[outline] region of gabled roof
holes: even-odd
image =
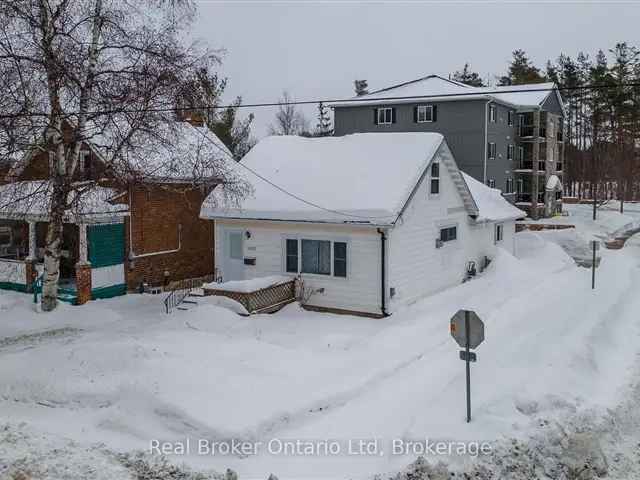
[[[242,165],[256,173],[245,176],[254,186],[254,198],[247,198],[240,208],[225,208],[217,190],[212,191],[200,210],[203,218],[228,218],[325,223],[377,225],[392,225],[401,213],[440,147],[446,145],[441,133],[415,133],[362,133],[338,137],[306,138],[295,136],[274,136],[263,139],[242,159]],[[450,153],[442,157],[448,170],[453,173],[454,182],[459,190],[469,214],[475,217],[477,209]]]
[[[422,100],[426,102],[433,101],[492,100],[518,107],[534,107],[541,106],[552,92],[559,95],[554,83],[543,83],[507,86],[483,87],[474,87],[436,75],[430,75],[415,80],[399,84],[356,97],[344,102],[332,102],[331,106],[338,107],[392,103],[413,103]]]

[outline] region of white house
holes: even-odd
[[[254,197],[245,200],[241,208],[224,208],[216,190],[205,200],[200,217],[215,220],[215,264],[224,281],[255,278],[271,275],[301,275],[307,297],[305,304],[310,308],[383,316],[393,312],[399,307],[431,293],[463,281],[470,261],[479,269],[500,247],[512,252],[514,247],[515,220],[525,214],[503,199],[499,191],[485,186],[460,171],[442,135],[435,133],[364,133],[339,137],[305,138],[294,136],[272,136],[259,142],[236,168],[244,171],[254,187]]]

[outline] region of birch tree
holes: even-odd
[[[43,310],[50,311],[56,307],[64,214],[72,196],[76,201],[92,187],[92,182],[77,183],[73,178],[78,168],[79,153],[84,142],[92,142],[100,147],[108,176],[128,183],[133,175],[143,179],[159,166],[145,163],[143,153],[155,142],[171,145],[181,130],[174,129],[176,96],[200,69],[214,69],[218,62],[216,52],[195,43],[187,44],[183,41],[184,33],[194,17],[194,7],[189,1],[135,0],[3,0],[0,4],[0,131],[0,149],[7,158],[25,158],[28,152],[52,152],[53,168],[49,171],[50,195],[49,220],[44,253]],[[184,169],[193,172],[195,185],[202,172],[214,172],[217,177],[230,180],[223,187],[230,189],[227,198],[239,198],[247,192],[247,186],[234,181],[222,158],[200,158],[194,151],[193,165],[183,165]]]

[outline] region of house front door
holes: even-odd
[[[223,277],[223,281],[242,280],[244,279],[244,259],[243,232],[240,230],[225,230],[224,235],[223,247],[224,251]]]

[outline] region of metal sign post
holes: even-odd
[[[474,311],[466,310],[460,310],[450,319],[450,333],[459,346],[465,348],[460,353],[460,359],[466,362],[466,420],[468,424],[471,420],[471,393],[470,370],[470,362],[477,362],[477,356],[475,352],[471,352],[470,349],[474,349],[484,341],[484,324]]]
[[[593,240],[591,241],[593,254],[592,259],[592,289],[595,289],[595,283],[596,261],[596,253],[599,248],[599,243],[597,240]]]

